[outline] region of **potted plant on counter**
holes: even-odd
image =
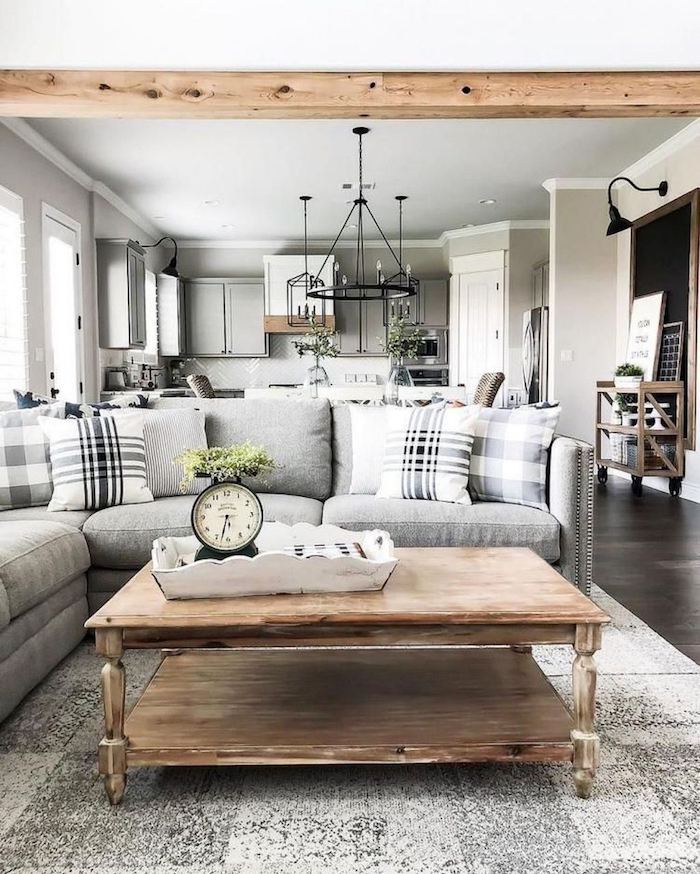
[[[309,390],[310,395],[314,398],[318,398],[318,386],[329,386],[328,374],[320,362],[325,358],[335,358],[339,353],[339,349],[335,342],[335,333],[331,328],[318,325],[314,315],[310,315],[308,320],[309,328],[308,332],[300,339],[293,341],[293,345],[300,356],[310,354],[314,357],[315,363],[313,367],[309,368],[304,384]]]
[[[391,368],[385,390],[385,403],[394,404],[398,403],[400,386],[413,386],[413,380],[404,362],[406,358],[411,359],[416,357],[419,349],[420,333],[404,315],[395,314],[391,318],[387,332],[386,341],[383,345],[391,364]]]

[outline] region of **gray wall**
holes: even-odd
[[[594,433],[596,380],[609,379],[615,366],[617,267],[615,239],[605,236],[607,209],[606,190],[556,189],[551,192],[550,285],[550,397],[561,401],[562,411],[559,427],[561,433],[593,442]],[[561,359],[570,353],[571,361]]]
[[[89,401],[98,397],[101,384],[100,356],[98,346],[95,246],[95,236],[115,238],[130,237],[149,242],[148,234],[101,197],[87,189],[4,126],[0,124],[0,184],[22,197],[25,223],[25,246],[28,310],[29,368],[29,389],[43,394],[48,391],[45,361],[37,361],[37,354],[46,356],[43,279],[42,232],[42,201],[80,222],[82,246],[81,252],[85,362],[85,396]]]

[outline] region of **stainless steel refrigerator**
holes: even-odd
[[[522,365],[526,399],[526,403],[535,403],[547,400],[548,382],[548,325],[549,311],[548,307],[538,307],[524,313],[523,320]]]

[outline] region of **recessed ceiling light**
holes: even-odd
[[[486,199],[481,199],[477,202],[481,205],[492,205],[498,202],[494,199],[490,198],[484,198]]]
[[[220,205],[220,201],[215,199],[210,199],[212,200],[206,200],[204,201],[204,205],[211,206],[216,206]]]
[[[464,228],[468,228],[476,226],[473,224],[475,223],[469,223],[465,224],[462,224],[461,227]]]
[[[230,224],[221,224],[220,228],[225,228],[225,229],[234,227],[234,225]]]
[[[151,217],[155,220],[158,220],[163,219],[166,217],[163,215],[154,215]]]

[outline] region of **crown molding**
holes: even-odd
[[[25,121],[19,118],[0,118],[0,122],[8,129],[85,189],[102,197],[127,218],[136,224],[150,235],[156,238],[161,236],[159,229],[102,182],[95,180]]]
[[[562,177],[560,178],[551,178],[546,180],[542,183],[542,187],[550,193],[559,190],[596,190],[607,189],[609,182],[612,177],[592,177],[570,178]]]
[[[303,239],[291,240],[270,239],[272,240],[188,240],[178,241],[178,247],[182,249],[196,249],[205,248],[238,250],[239,249],[298,249],[303,251],[304,245]],[[404,249],[429,248],[439,248],[441,244],[439,239],[423,239],[411,240],[404,239],[403,244]],[[333,244],[333,239],[324,240],[312,239],[308,241],[309,254],[323,254],[329,250]],[[365,240],[365,248],[386,249],[386,243],[381,239],[375,240]],[[338,241],[335,245],[335,249],[356,249],[356,241]],[[399,240],[389,240],[391,248],[399,248]]]
[[[634,163],[620,171],[617,175],[624,175],[633,177],[642,175],[686,146],[700,138],[700,119],[696,119]]]
[[[496,222],[451,230],[443,232],[437,242],[441,247],[450,241],[479,235],[503,232],[509,232],[515,230],[532,230],[549,229],[549,219],[538,220],[516,220]]]
[[[436,239],[404,239],[403,244],[404,251],[414,249],[441,249],[448,241],[485,234],[516,230],[530,230],[549,229],[549,220],[512,220],[445,231]],[[265,250],[278,249],[292,249],[303,250],[304,240],[281,240],[188,240],[178,241],[179,249],[228,249],[232,250],[259,249]],[[309,254],[322,254],[330,249],[334,240],[309,240]],[[383,239],[365,240],[365,247],[373,249],[386,249],[386,244]],[[336,242],[336,249],[356,249],[356,241],[346,240]],[[389,240],[391,247],[398,250],[399,240]]]

